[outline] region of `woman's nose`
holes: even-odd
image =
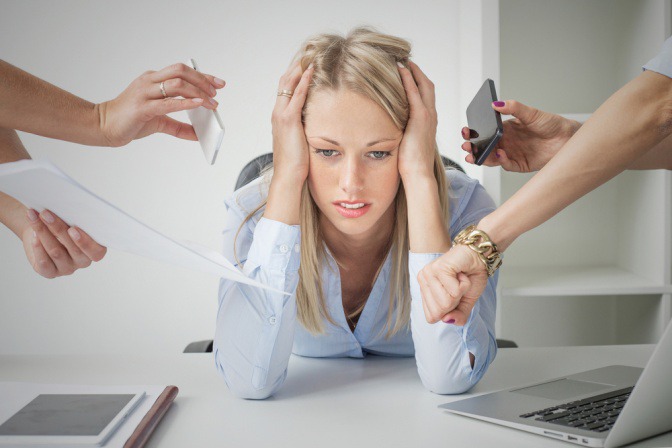
[[[346,158],[342,167],[339,184],[340,188],[345,192],[350,194],[357,193],[363,190],[364,186],[364,177],[362,161],[358,160],[355,158]]]

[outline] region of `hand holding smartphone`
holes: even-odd
[[[503,134],[503,127],[500,113],[496,111],[492,108],[492,103],[497,100],[494,82],[490,78],[486,80],[466,110],[468,126],[470,130],[470,141],[472,144],[472,153],[476,165],[482,165],[490,153],[495,147]]]

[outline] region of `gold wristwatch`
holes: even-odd
[[[454,240],[454,244],[458,244],[465,245],[478,254],[479,257],[485,266],[489,277],[493,275],[498,268],[502,265],[502,255],[498,250],[496,244],[492,242],[486,233],[477,229],[475,225],[471,225],[459,232]]]

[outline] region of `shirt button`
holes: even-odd
[[[279,248],[280,252],[284,254],[288,252],[290,250],[288,245],[284,244],[282,244]]]
[[[300,253],[300,245],[298,244],[297,243],[294,247],[294,251],[297,253]]]
[[[276,317],[274,316],[273,316],[269,318],[268,321],[271,325],[275,325],[277,321]]]

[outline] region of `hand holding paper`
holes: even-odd
[[[238,282],[270,290],[278,291],[247,277],[222,255],[211,250],[192,243],[180,243],[164,235],[134,218],[115,206],[94,194],[68,176],[51,163],[43,160],[25,160],[11,163],[0,164],[0,190],[22,202],[25,206],[40,211],[47,209],[57,215],[68,225],[75,225],[86,232],[94,240],[101,245],[158,260],[209,273]]]

